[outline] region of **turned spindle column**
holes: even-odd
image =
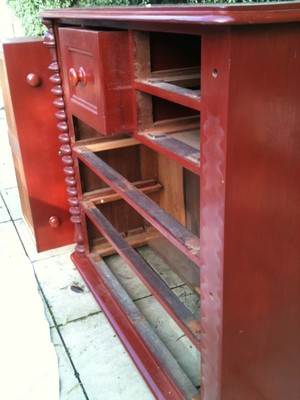
[[[77,244],[75,250],[77,253],[84,253],[84,247],[81,226],[80,209],[76,184],[75,173],[72,156],[72,150],[70,144],[69,130],[63,95],[62,83],[57,58],[56,43],[51,21],[44,19],[42,22],[47,28],[44,38],[44,43],[49,49],[52,62],[48,68],[52,74],[49,79],[54,86],[51,90],[55,97],[53,103],[57,110],[55,113],[58,122],[57,126],[59,133],[58,137],[61,144],[59,154],[60,155],[64,166],[65,180],[67,188],[68,200],[70,206],[69,210],[71,215],[71,222],[74,223],[75,229],[75,240]]]

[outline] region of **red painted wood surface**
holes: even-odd
[[[223,399],[222,388],[222,361],[223,343],[222,339],[223,321],[223,301],[224,245],[225,186],[226,174],[226,141],[228,110],[230,54],[230,30],[225,27],[202,38],[201,94],[203,101],[203,111],[201,115],[200,138],[201,142],[200,161],[200,278],[201,308],[200,319],[203,329],[201,338],[203,345],[201,356],[201,399],[207,400],[214,399]]]
[[[128,34],[124,32],[102,32],[64,28],[60,28],[59,33],[62,61],[65,67],[63,71],[63,81],[65,92],[65,96],[68,106],[68,112],[98,130],[100,134],[107,135],[129,133],[132,129],[131,88],[129,69]]]
[[[300,137],[299,133],[300,119],[299,109],[300,99],[300,32],[299,25],[288,24],[281,26],[240,27],[233,29],[231,43],[231,78],[228,117],[226,179],[223,302],[223,398],[227,400],[243,399],[256,400],[268,399],[277,400],[285,399],[296,400],[300,398],[300,213],[300,201]]]
[[[45,10],[40,15],[45,18],[59,18],[61,22],[68,19],[85,21],[98,19],[105,23],[111,25],[111,22],[121,23],[124,27],[138,29],[143,23],[146,30],[152,30],[155,25],[157,30],[163,31],[167,25],[170,30],[177,26],[179,27],[179,31],[183,29],[190,29],[191,25],[212,25],[254,24],[278,22],[300,21],[300,7],[298,2],[293,3],[249,5],[221,5],[216,7],[208,6],[191,6],[179,7],[169,6],[143,7],[120,7],[116,8],[80,9],[75,8],[56,10]]]
[[[24,215],[34,234],[38,251],[42,251],[68,244],[73,242],[73,227],[69,220],[69,213],[64,178],[58,153],[59,149],[59,143],[55,134],[56,130],[56,122],[54,116],[54,109],[51,103],[53,96],[50,91],[50,83],[48,77],[49,53],[41,41],[31,41],[27,39],[3,44],[7,72],[16,126],[16,132],[10,132],[10,138],[13,154],[21,160],[24,172],[25,182],[18,183],[26,186],[30,210],[24,210]]]

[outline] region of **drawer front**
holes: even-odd
[[[128,32],[116,32],[94,31],[66,28],[60,28],[59,32],[63,70],[64,87],[68,113],[90,125],[102,134],[109,135],[128,133],[132,130],[132,96],[129,60]]]

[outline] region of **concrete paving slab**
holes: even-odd
[[[149,290],[143,285],[142,285],[140,281],[132,270],[122,258],[118,255],[115,255],[104,258],[105,262],[115,275],[116,277],[121,283],[128,293],[130,293],[132,299],[135,300],[149,296],[150,296]]]
[[[114,273],[117,278],[130,295],[133,300],[140,299],[144,297],[150,296],[150,292],[141,282],[133,271],[119,255],[114,255],[104,258],[106,263]],[[147,246],[143,246],[138,249],[138,251],[147,261],[161,278],[170,288],[174,288],[184,284],[184,282],[164,263],[162,259]]]
[[[126,351],[114,332],[103,313],[101,313],[82,320],[70,323],[60,329],[65,342],[69,350],[73,361],[79,373],[89,399],[94,400],[102,399],[109,400],[131,400],[136,399],[151,400],[155,399],[143,380]]]
[[[54,344],[56,352],[58,357],[58,361],[60,381],[60,400],[82,400],[86,399],[86,398],[80,385],[80,383],[76,377],[74,370],[68,357],[63,344],[57,331],[55,328],[51,328],[51,333],[52,343]]]
[[[70,258],[70,253],[64,254],[34,262],[33,265],[36,275],[53,313],[57,324],[64,325],[71,321],[87,316],[94,313],[100,312],[100,308],[89,291],[80,275]]]
[[[2,197],[2,192],[0,192],[0,223],[9,221],[11,219],[6,206],[4,201]]]
[[[8,128],[6,120],[6,116],[2,97],[1,86],[0,87],[0,128],[1,138],[3,141],[3,146],[7,145],[9,144],[8,135]]]
[[[15,225],[19,234],[27,254],[29,258],[32,262],[52,257],[58,255],[68,253],[70,254],[74,249],[75,246],[73,244],[71,245],[65,246],[47,251],[42,252],[38,253],[36,249],[35,243],[29,228],[25,222],[21,219],[15,221]]]
[[[195,294],[192,289],[185,284],[181,286],[173,289],[173,291],[176,295],[194,315],[196,319],[200,319],[200,299],[199,295]]]
[[[195,386],[200,386],[200,353],[168,314],[156,300],[152,297],[149,298],[141,299],[134,303],[136,304],[161,340],[175,358]]]
[[[9,257],[15,254],[25,254],[23,247],[19,239],[19,237],[12,221],[7,221],[9,222],[4,222],[0,224],[0,259],[5,256]],[[4,266],[1,262],[1,266],[5,267]]]
[[[13,160],[9,143],[8,136],[8,130],[5,118],[4,110],[0,110],[0,140],[1,144],[0,149],[0,190],[15,187],[17,186],[17,183],[14,168]]]
[[[168,314],[158,302],[149,292],[129,267],[118,255],[105,258],[106,264],[110,267],[119,281],[129,294],[167,348],[175,358],[194,384],[196,386],[200,386],[200,353]],[[139,250],[158,274],[172,289],[177,296],[195,316],[195,318],[199,318],[200,306],[200,301],[199,296],[195,293],[172,271],[168,267],[150,248],[145,246]]]
[[[48,306],[45,301],[44,296],[41,290],[43,289],[39,288],[39,294],[42,300],[44,305],[45,315],[46,318],[48,322],[50,328],[56,327],[54,322],[51,314],[48,308]]]
[[[25,254],[20,252],[12,252],[8,255],[1,252],[1,275],[4,280],[0,293],[1,337],[0,343],[1,381],[0,395],[1,399],[59,400],[59,383],[57,357],[51,341],[49,327],[45,317],[44,310],[38,291],[31,264]]]
[[[11,216],[12,220],[21,219],[22,217],[22,212],[19,194],[17,186],[13,188],[7,189],[1,191],[2,196],[5,203]]]
[[[5,156],[0,155],[0,190],[2,190],[15,187],[18,185],[17,184],[12,157],[8,154],[6,152]]]
[[[143,246],[138,249],[139,253],[146,259],[149,264],[165,282],[170,288],[173,288],[183,284],[184,283],[176,273],[172,271],[168,265],[163,261],[163,259],[148,246]]]

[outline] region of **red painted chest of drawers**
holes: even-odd
[[[44,40],[51,53],[51,79],[54,84],[62,78],[64,92],[55,89],[59,135],[72,217],[76,229],[77,246],[72,258],[156,397],[161,399],[248,400],[298,400],[300,396],[300,187],[299,182],[300,154],[300,7],[296,4],[222,7],[171,7],[51,10],[41,13],[48,30]],[[199,386],[194,383],[160,341],[106,264],[107,257],[115,251],[123,258],[168,313],[201,356],[201,378]],[[146,245],[170,266],[201,300],[200,321],[177,297],[141,255],[141,245]]]

